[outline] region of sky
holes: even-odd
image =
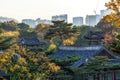
[[[56,15],[64,14],[68,14],[68,21],[71,22],[72,22],[72,17],[80,16],[85,17],[87,15],[95,14],[94,11],[97,11],[95,12],[100,13],[100,10],[105,9],[106,9],[104,5],[106,5],[104,4],[110,0],[0,0],[0,16],[14,18],[18,20],[19,22],[23,19],[34,19],[38,18],[51,20],[51,16]]]

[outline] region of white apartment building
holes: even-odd
[[[78,26],[84,25],[83,24],[83,17],[73,17],[73,25]]]

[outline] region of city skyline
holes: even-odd
[[[104,4],[110,0],[94,0],[90,1],[86,0],[0,0],[2,4],[0,6],[0,14],[1,12],[0,16],[14,18],[18,20],[19,21],[21,21],[23,19],[34,19],[38,18],[47,19],[51,20],[51,16],[56,15],[64,14],[68,14],[69,20],[68,18],[68,22],[72,22],[72,17],[78,16],[82,16],[84,17],[89,14],[94,14],[94,11],[96,11],[96,13],[99,13],[100,10],[105,9],[106,9],[104,5],[106,5]]]

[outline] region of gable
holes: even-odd
[[[95,46],[81,47],[69,47],[65,46],[67,47],[58,47],[58,49],[56,53],[57,54],[54,54],[50,55],[50,57],[59,59],[63,59],[68,56],[73,56],[71,55],[78,54],[76,55],[80,56],[81,59],[75,62],[70,66],[72,67],[78,67],[87,62],[87,61],[90,57],[99,56],[106,56],[110,59],[115,59],[118,57],[116,56],[111,52],[105,48],[103,47],[105,46]]]
[[[115,59],[115,57],[111,54],[108,52],[104,50],[103,50],[96,56],[105,56],[109,58],[107,59]]]

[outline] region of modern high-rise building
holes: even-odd
[[[35,20],[31,19],[23,19],[22,22],[23,23],[27,24],[31,27],[35,27],[36,25],[36,24]]]
[[[100,20],[100,15],[87,15],[86,18],[86,25],[92,26],[92,27],[96,25]]]
[[[0,16],[0,22],[7,22],[11,21],[18,22],[16,19],[12,18],[4,17]]]
[[[78,26],[84,25],[83,24],[83,17],[73,17],[73,25]]]
[[[67,14],[63,14],[65,15],[60,15],[52,16],[52,21],[63,21],[67,22],[68,17]]]
[[[110,10],[100,10],[101,18],[103,18],[103,16],[109,15],[109,14],[114,11]]]

